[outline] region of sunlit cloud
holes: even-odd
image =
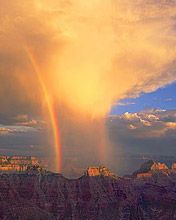
[[[0,135],[16,135],[16,134],[18,135],[22,133],[33,132],[37,132],[37,129],[31,128],[33,127],[20,126],[16,126],[12,125],[6,126],[1,125],[0,130]]]
[[[41,102],[41,98],[40,89],[37,85],[37,79],[32,70],[24,49],[27,45],[34,54],[50,92],[59,100],[65,103],[75,110],[94,115],[107,113],[114,101],[125,97],[137,95],[142,92],[148,92],[153,91],[157,88],[175,80],[175,52],[176,48],[175,27],[176,4],[162,1],[139,1],[135,2],[127,1],[115,1],[99,0],[89,3],[86,1],[57,1],[53,0],[37,1],[26,1],[22,3],[18,0],[11,2],[1,1],[1,42],[0,47],[2,62],[0,63],[3,86],[1,95],[4,94],[12,80],[16,85],[15,93],[17,101],[23,108],[26,111],[24,103],[29,99],[33,103]],[[8,95],[5,99],[3,95],[1,96],[4,106],[9,106],[9,101],[13,101],[12,93],[10,90]],[[25,100],[21,93],[22,91],[27,95]],[[14,42],[21,42],[15,45]],[[39,92],[36,97],[36,90]]]
[[[0,101],[1,105],[0,113],[12,117],[19,115],[44,115],[48,123],[54,120],[48,117],[47,100],[51,100],[58,113],[60,120],[62,146],[66,149],[73,145],[81,149],[84,143],[86,148],[98,146],[100,153],[105,145],[102,140],[107,138],[103,120],[110,110],[113,103],[118,102],[124,98],[138,96],[143,92],[150,92],[176,80],[175,68],[176,64],[176,32],[175,27],[176,5],[175,1],[166,1],[160,0],[156,1],[140,0],[135,1],[125,0],[96,0],[92,1],[82,0],[75,1],[71,0],[28,0],[24,1],[18,0],[8,1],[0,0]],[[152,121],[138,116],[125,115],[133,127],[137,127],[133,120],[146,128],[150,128]],[[25,116],[23,121],[18,122],[18,126],[35,127],[38,122],[33,119],[25,120]],[[99,135],[95,135],[95,130],[101,131]],[[72,141],[73,135],[77,136],[77,140]],[[86,137],[83,144],[82,140],[82,136]],[[99,136],[104,137],[100,142]]]
[[[169,133],[175,134],[176,130],[176,112],[175,110],[171,111],[152,110],[152,111],[145,112],[145,111],[137,113],[125,113],[124,115],[118,116],[110,117],[110,124],[111,126],[115,126],[120,129],[124,131],[119,133],[121,133],[122,134],[124,132],[126,138],[130,137],[137,138],[159,138],[164,137],[168,138]],[[117,129],[117,133],[118,135],[118,131]]]
[[[0,136],[4,135],[8,135],[12,133],[12,130],[9,128],[4,127],[0,127]]]

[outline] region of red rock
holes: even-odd
[[[102,176],[100,175],[105,176],[109,176],[113,177],[115,176],[108,168],[101,166],[97,167],[88,167],[85,173],[85,175],[90,176]]]
[[[139,219],[148,220],[157,219],[168,220],[175,219],[176,213],[175,207],[176,201],[176,174],[172,173],[161,177],[160,175],[143,180],[139,178],[112,178],[111,176],[103,175],[100,171],[100,175],[92,176],[86,175],[74,180],[68,179],[59,174],[48,172],[38,172],[30,173],[26,173],[0,174],[0,219],[13,220],[17,219],[46,220],[84,220],[135,220]],[[90,171],[91,167],[87,170]],[[103,168],[103,174],[105,170]]]
[[[176,163],[173,163],[171,168],[174,170],[176,170]]]

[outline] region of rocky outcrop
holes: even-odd
[[[133,175],[133,176],[142,177],[151,177],[152,175],[161,172],[159,173],[167,174],[169,170],[169,169],[166,165],[166,164],[158,162],[152,161],[154,160],[150,160],[141,165],[140,169],[134,172]]]
[[[114,174],[107,168],[103,166],[98,166],[100,167],[88,167],[85,173],[86,176],[104,176],[115,177],[115,174]]]
[[[172,165],[171,169],[176,171],[176,163],[175,161]]]
[[[168,170],[168,167],[163,163],[158,162],[154,162],[152,166],[151,167],[151,171],[164,170]]]
[[[137,178],[148,178],[152,177],[153,173],[152,175],[152,172],[147,172],[145,173],[138,173],[136,174]]]
[[[29,156],[0,156],[0,171],[4,172],[8,172],[11,171],[11,172],[15,171],[22,172],[27,170],[28,166],[40,165],[40,161],[35,157]]]
[[[16,219],[27,220],[31,219],[38,220],[38,219],[45,220],[115,220],[150,220],[163,219],[161,220],[175,219],[176,213],[176,173],[166,177],[165,175],[161,180],[160,177],[147,179],[145,181],[137,178],[112,178],[111,176],[103,175],[87,175],[88,173],[78,179],[71,180],[66,178],[59,174],[46,172],[44,173],[40,172],[28,173],[0,174],[0,219],[12,220]],[[91,171],[90,167],[87,171]]]
[[[41,174],[43,173],[43,174],[47,172],[45,169],[38,164],[34,164],[36,165],[28,165],[25,171],[26,173],[31,174],[39,174],[37,173]]]

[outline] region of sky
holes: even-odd
[[[155,109],[172,110],[176,109],[176,83],[174,82],[164,87],[160,88],[153,92],[149,93],[144,93],[135,98],[129,98],[122,100],[121,100],[116,104],[113,106],[110,112],[110,116],[112,114],[123,114],[126,112],[132,113],[141,111],[149,109]]]
[[[94,0],[90,1],[82,0],[0,0],[0,136],[0,154],[39,155],[50,156],[53,163],[54,170],[58,171],[77,166],[85,167],[91,164],[116,164],[116,160],[112,159],[112,154],[120,152],[140,152],[157,153],[158,148],[162,154],[175,154],[175,97],[176,87],[175,83],[176,77],[176,2],[172,0]]]

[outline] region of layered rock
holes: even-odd
[[[176,162],[173,163],[171,168],[174,170],[176,170]]]
[[[152,161],[154,160],[150,160],[141,165],[140,169],[133,173],[133,176],[142,177],[150,177],[154,175],[152,174],[160,173],[158,172],[165,174],[163,173],[167,174],[169,171],[169,169],[166,164],[158,162]]]
[[[115,174],[114,174],[107,168],[103,166],[98,166],[100,167],[88,167],[85,173],[85,175],[90,176],[108,176],[115,177]]]
[[[33,166],[41,164],[40,163],[39,159],[35,157],[29,156],[0,156],[0,171],[5,172],[10,172],[8,171],[15,172],[22,172],[27,170],[29,166]]]
[[[33,172],[35,173],[0,174],[0,219],[12,220],[17,219],[52,220],[137,220],[150,220],[163,219],[161,220],[175,219],[176,213],[175,204],[176,206],[176,173],[169,176],[164,176],[164,183],[158,175],[158,179],[142,180],[134,178],[112,178],[111,176],[103,175],[85,175],[77,179],[71,180],[66,178],[59,174],[51,173]],[[90,167],[87,171],[91,171]]]

